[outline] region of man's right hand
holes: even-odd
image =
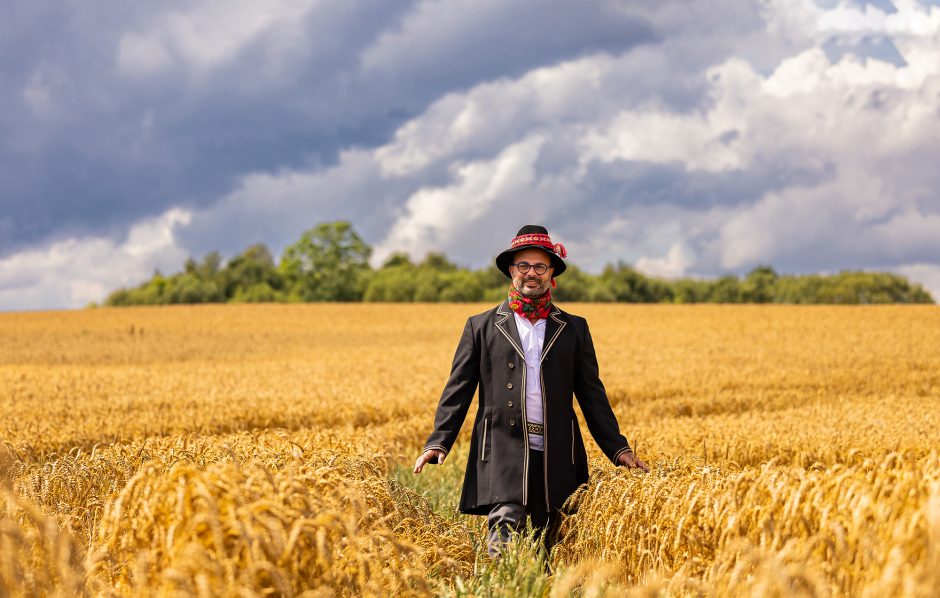
[[[417,460],[414,467],[414,473],[416,474],[420,473],[425,465],[429,463],[434,464],[442,464],[446,456],[443,451],[436,449],[429,449],[422,454]]]

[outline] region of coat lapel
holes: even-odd
[[[550,312],[546,321],[545,338],[543,345],[543,349],[541,354],[540,361],[544,361],[549,351],[559,336],[567,325],[565,321],[559,318],[561,312],[553,303]]]
[[[502,334],[512,345],[523,361],[525,357],[524,352],[521,347],[522,345],[514,317],[512,317],[512,312],[508,306],[508,299],[497,308],[497,319],[495,323],[496,327]]]

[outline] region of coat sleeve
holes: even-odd
[[[457,347],[453,361],[450,376],[441,396],[436,412],[433,431],[424,446],[424,450],[437,449],[448,453],[456,439],[479,383],[480,348],[472,327],[472,321],[469,317]]]
[[[626,439],[620,432],[618,423],[610,405],[604,386],[599,377],[599,369],[591,335],[586,321],[584,321],[584,333],[581,351],[576,368],[574,391],[585,418],[590,433],[606,456],[615,464],[622,453],[632,451]]]

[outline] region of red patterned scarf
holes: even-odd
[[[541,297],[531,298],[526,297],[510,284],[509,293],[509,307],[521,316],[527,318],[530,322],[535,323],[540,319],[544,319],[548,317],[550,311],[551,297],[551,290],[547,289]]]

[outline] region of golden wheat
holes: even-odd
[[[487,563],[481,552],[482,520],[453,514],[467,448],[465,434],[446,463],[415,478],[405,471],[427,434],[463,319],[486,305],[245,305],[116,309],[0,315],[0,595],[66,594],[336,595],[529,594],[636,595],[935,595],[940,589],[940,471],[935,440],[940,424],[940,311],[933,307],[648,306],[569,305],[590,321],[607,390],[624,431],[654,466],[649,476],[612,468],[589,441],[593,480],[571,500],[551,562],[554,575],[523,565],[529,554],[522,547],[512,567]]]

